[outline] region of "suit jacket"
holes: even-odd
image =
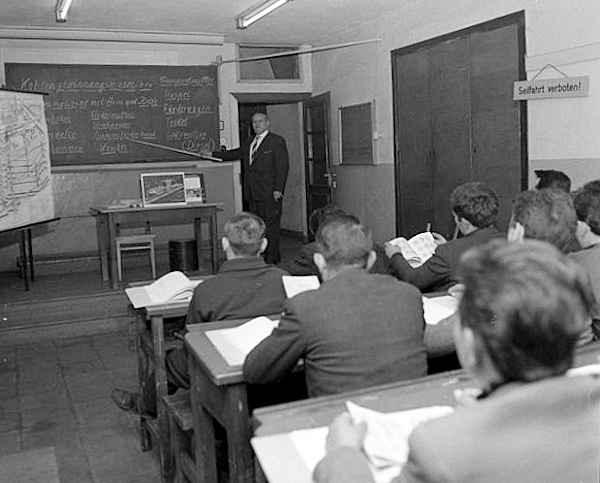
[[[597,243],[579,251],[573,252],[569,254],[578,263],[585,269],[588,274],[597,305],[596,305],[593,316],[593,327],[596,338],[600,338],[600,243]]]
[[[253,138],[247,140],[238,149],[212,152],[213,156],[229,161],[240,159],[243,164],[244,174],[243,187],[246,198],[256,201],[273,202],[273,191],[284,192],[289,169],[289,164],[287,146],[284,138],[269,131],[254,154],[254,161],[250,166],[250,148]]]
[[[454,414],[424,423],[415,429],[409,439],[409,454],[407,462],[395,483],[504,483],[508,482],[531,483],[598,483],[600,475],[600,378],[592,376],[565,376],[524,384],[509,384],[498,389],[487,398],[478,402],[475,406],[458,408]],[[340,448],[326,455],[315,470],[315,480],[319,483],[364,483],[373,481],[364,456],[356,449]]]
[[[281,312],[286,297],[282,281],[282,275],[288,275],[285,271],[271,265],[267,265],[261,257],[253,257],[228,260],[223,263],[218,273],[215,277],[208,279],[196,287],[189,307],[186,322],[188,324],[221,320],[244,318],[277,313]]]
[[[479,229],[462,238],[449,241],[437,247],[432,257],[419,267],[413,269],[401,254],[397,254],[392,257],[390,262],[392,271],[399,279],[414,285],[424,292],[442,291],[447,289],[458,282],[455,273],[461,257],[464,252],[473,247],[484,244],[495,238],[503,238],[507,236],[493,227]]]
[[[319,289],[302,293],[287,301],[278,327],[247,355],[243,369],[246,382],[265,383],[275,382],[291,371],[299,359],[303,358],[308,393],[310,397],[339,393],[378,384],[424,376],[426,372],[426,351],[423,343],[424,323],[421,296],[417,289],[386,275],[373,275],[361,269],[349,269],[321,285]]]

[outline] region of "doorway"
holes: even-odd
[[[301,240],[305,240],[307,229],[304,188],[305,184],[302,140],[301,101],[309,97],[307,94],[269,95],[262,93],[257,95],[245,94],[238,94],[239,139],[241,144],[253,138],[254,134],[251,121],[252,115],[257,112],[268,114],[270,121],[270,130],[286,139],[289,157],[289,170],[283,202],[281,226],[282,235]],[[242,200],[242,206],[246,209],[246,200]],[[241,176],[245,175],[242,171]]]
[[[513,81],[525,79],[525,21],[523,11],[513,14],[446,35],[393,51],[392,57],[396,196],[396,232],[407,237],[423,231],[428,224],[436,231],[446,236],[453,234],[454,224],[449,208],[449,195],[456,185],[469,181],[483,181],[498,193],[501,205],[498,221],[498,229],[506,228],[514,196],[527,186],[527,129],[526,104],[511,100]]]

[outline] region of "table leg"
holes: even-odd
[[[24,281],[25,291],[29,291],[29,276],[28,263],[29,259],[27,251],[26,236],[25,229],[20,231],[21,236],[20,245],[20,254],[22,265],[21,270]]]
[[[250,444],[251,433],[250,416],[247,399],[247,390],[245,384],[237,384],[229,388],[223,413],[225,427],[227,436],[228,452],[229,482],[243,483],[244,482],[254,481],[254,456]]]
[[[108,261],[110,270],[110,274],[109,278],[111,285],[112,289],[117,289],[119,287],[119,283],[117,275],[117,262],[115,252],[116,224],[113,214],[109,214],[107,223],[108,227],[108,241],[107,245]]]
[[[30,279],[32,283],[35,280],[34,271],[34,261],[32,245],[32,236],[31,229],[29,228],[25,231],[27,231],[27,239],[28,253],[29,261]]]
[[[194,234],[196,242],[197,254],[199,269],[203,260],[202,253],[202,247],[203,243],[202,228],[203,217],[195,217],[194,220]],[[210,272],[213,273],[215,272]]]
[[[162,398],[167,395],[167,380],[165,358],[164,322],[162,316],[151,317],[152,332],[154,352],[154,369],[156,400],[156,408],[159,438],[158,444],[159,448],[160,463],[163,480],[167,480],[170,474],[170,470],[172,462],[169,450],[169,429],[167,417],[166,408],[163,403]]]
[[[97,243],[100,262],[101,275],[103,281],[109,281],[108,254],[108,238],[109,238],[107,222],[107,215],[99,214],[95,215],[96,221]]]
[[[196,483],[213,483],[217,481],[216,455],[215,447],[216,447],[213,418],[204,406],[204,399],[210,397],[211,384],[207,377],[203,374],[203,370],[193,355],[188,354],[188,365],[190,368],[191,384],[190,391],[193,421],[194,455],[194,463],[198,479]]]
[[[152,448],[152,444],[150,432],[147,427],[145,414],[149,411],[146,404],[147,396],[147,391],[155,389],[151,386],[148,356],[144,348],[144,339],[147,335],[146,319],[144,314],[139,314],[137,320],[137,330],[136,345],[138,364],[138,377],[140,400],[140,410],[141,414],[140,419],[140,443],[142,451],[148,451]]]
[[[210,238],[211,250],[211,269],[212,273],[216,273],[217,269],[218,259],[218,251],[217,218],[217,214],[216,210],[213,210],[210,216],[209,221]]]

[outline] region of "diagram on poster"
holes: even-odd
[[[7,230],[54,218],[54,203],[52,191],[48,133],[44,111],[43,95],[0,90],[0,231]]]

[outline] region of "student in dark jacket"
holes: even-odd
[[[281,266],[292,275],[300,276],[315,275],[321,277],[318,268],[314,262],[314,255],[318,250],[318,246],[315,241],[311,241],[300,248],[293,259],[292,259]],[[320,225],[325,221],[338,216],[342,216],[347,214],[344,210],[332,204],[313,210],[309,218],[309,230],[311,238],[315,236]],[[390,270],[389,265],[389,260],[382,246],[374,244],[373,249],[376,254],[376,259],[374,264],[369,271],[373,273],[389,274]]]
[[[494,191],[484,183],[478,182],[470,182],[457,186],[451,194],[450,199],[451,210],[456,224],[460,232],[464,236],[439,245],[432,256],[422,265],[413,269],[402,255],[400,247],[389,244],[385,244],[385,251],[390,259],[391,270],[399,279],[415,285],[423,292],[429,292],[446,290],[457,282],[456,271],[460,257],[468,249],[485,243],[495,238],[503,238],[505,234],[497,230],[495,226],[499,205],[498,197]]]
[[[461,364],[481,390],[477,398],[465,399],[453,414],[421,424],[410,434],[408,459],[395,483],[563,483],[567,482],[596,483],[600,472],[600,377],[592,375],[565,376],[573,363],[576,341],[589,316],[593,300],[584,270],[549,244],[535,241],[512,244],[497,241],[469,251],[462,259],[462,272],[465,288],[459,307],[460,316],[455,329],[455,339]],[[328,440],[328,454],[318,465],[314,475],[316,483],[367,483],[375,481],[361,449],[366,428],[354,425],[348,414],[343,414],[331,425]]]
[[[248,354],[243,367],[245,381],[255,384],[273,383],[281,379],[295,367],[299,360],[303,359],[308,394],[312,397],[343,392],[378,384],[424,376],[427,370],[425,346],[423,342],[424,326],[422,299],[418,290],[389,276],[367,273],[375,260],[370,233],[354,217],[347,215],[331,219],[322,224],[316,235],[318,247],[314,260],[322,276],[323,282],[319,289],[299,294],[286,302],[283,315],[277,328]]]
[[[215,277],[207,279],[196,287],[188,310],[186,324],[192,324],[230,319],[249,318],[264,315],[281,313],[286,297],[281,278],[288,273],[272,265],[267,265],[261,256],[267,245],[265,237],[265,225],[262,219],[250,213],[242,212],[234,216],[225,223],[222,245],[226,258]],[[170,394],[180,387],[189,389],[189,378],[185,345],[171,350],[166,355],[167,376]],[[139,407],[138,394],[120,389],[114,389],[111,397],[120,408],[127,410],[134,410]],[[147,401],[144,405],[148,407],[155,407],[155,401]]]

